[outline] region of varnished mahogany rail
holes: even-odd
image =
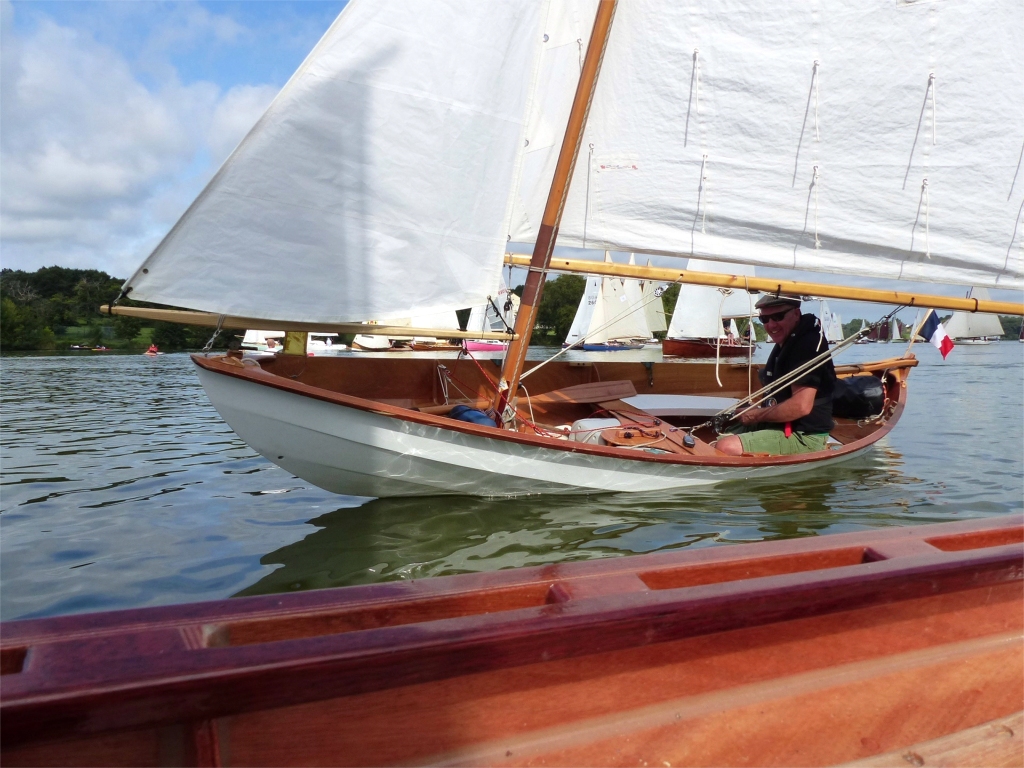
[[[0,748],[4,765],[564,764],[826,764],[862,759],[971,728],[1024,710],[1024,672],[1022,668],[1024,520],[1005,517],[575,563],[329,590],[5,623],[0,628]]]

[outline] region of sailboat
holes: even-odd
[[[831,311],[827,301],[821,300],[819,303],[819,316],[821,329],[827,341],[831,346],[843,340],[842,318],[836,313]]]
[[[509,331],[514,325],[519,305],[519,297],[503,284],[496,297],[488,297],[486,303],[472,308],[467,324],[467,331],[478,330],[482,333],[486,331],[502,332]],[[462,342],[463,349],[469,352],[484,351],[492,352],[506,350],[508,342],[489,341],[478,339],[467,339]]]
[[[588,280],[569,331],[563,346],[572,347],[586,351],[619,351],[640,349],[653,336],[647,326],[642,304],[642,291],[635,281],[624,281],[618,278],[592,276]],[[605,262],[612,262],[610,254],[605,252]]]
[[[688,363],[525,360],[545,281],[555,265],[554,244],[723,262],[894,279],[1024,288],[1020,258],[1005,244],[1024,188],[1011,199],[978,170],[1012,163],[1019,149],[1014,121],[1024,76],[1015,44],[1016,9],[1010,2],[837,4],[813,12],[794,0],[761,4],[770,26],[699,3],[591,1],[424,4],[352,0],[202,193],[123,287],[122,296],[209,313],[213,326],[233,317],[287,321],[292,332],[377,318],[381,321],[478,305],[497,291],[508,241],[535,244],[514,334],[504,361],[277,356],[263,363],[222,354],[192,357],[209,399],[236,433],[270,461],[327,490],[354,495],[515,494],[670,490],[821,468],[863,454],[895,426],[906,403],[912,356],[839,367],[839,375],[875,375],[885,390],[884,410],[868,420],[839,419],[826,450],[794,456],[724,456],[712,444],[719,409],[710,413],[702,398],[744,399],[758,386],[755,367]],[[599,417],[616,420],[589,442],[574,424]],[[936,106],[929,61],[943,61],[938,77],[949,95]],[[628,401],[640,394],[657,400],[659,417]],[[930,306],[959,307],[964,300],[929,296]],[[680,283],[719,279],[679,270]],[[468,406],[470,420],[453,416],[456,405]]]
[[[680,289],[667,334],[662,346],[664,355],[684,357],[745,357],[757,346],[740,337],[734,321],[738,317],[745,317],[749,323],[756,314],[754,307],[756,296],[745,291],[722,290],[700,285],[683,285]],[[687,268],[705,272],[727,272],[727,266],[691,258]],[[753,267],[738,265],[731,270],[739,275],[754,276]],[[731,332],[726,333],[724,321],[732,322]]]
[[[646,325],[652,336],[657,333],[667,331],[667,324],[664,306],[661,296],[667,286],[654,280],[645,280],[642,285],[641,301],[644,309]],[[649,258],[647,264],[648,269],[653,265]],[[659,343],[656,339],[652,339],[652,343]],[[633,255],[631,255],[631,263],[633,263]]]
[[[986,345],[998,340],[1002,336],[1004,331],[997,315],[991,314],[956,311],[944,325],[947,333],[957,344],[972,345]],[[990,297],[988,291],[984,288],[978,287],[972,287],[966,297],[987,301]]]

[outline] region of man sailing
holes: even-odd
[[[827,357],[823,363],[806,372],[774,395],[775,404],[748,410],[738,418],[740,423],[717,441],[717,449],[729,455],[740,455],[744,453],[793,454],[823,450],[834,424],[832,417],[832,405],[836,376],[832,359]],[[800,298],[767,293],[756,302],[760,320],[775,345],[764,368],[760,373],[762,385],[768,385],[828,350],[828,344],[814,314],[800,314]]]

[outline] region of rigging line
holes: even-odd
[[[932,145],[936,145],[936,113],[937,109],[936,104],[936,76],[933,71],[929,76],[929,87],[931,96],[932,110]]]
[[[930,258],[930,253],[929,234],[930,230],[929,221],[929,204],[928,179],[924,178],[922,182],[922,189],[925,219],[925,254],[926,258]]]
[[[217,337],[221,332],[225,319],[225,315],[219,315],[216,327],[211,337],[201,351],[201,353],[206,353],[212,350],[213,345]]]
[[[819,61],[815,60],[813,63],[812,77],[814,82],[814,119],[815,141],[820,142],[818,114],[819,93],[818,86],[818,77]]]
[[[814,245],[815,249],[821,249],[821,243],[818,234],[818,215],[819,209],[818,198],[819,174],[818,167],[816,164],[813,168],[812,186],[814,197]]]
[[[701,227],[702,234],[706,234],[706,230],[705,226],[707,209],[709,204],[708,179],[706,168],[708,154],[703,155],[701,170],[701,187],[703,191],[703,203]]]
[[[589,148],[587,178],[586,186],[585,211],[583,226],[583,248],[586,249],[587,245],[587,224],[589,219],[591,196],[591,177],[593,166],[594,143],[590,143]]]
[[[499,319],[500,319],[506,330],[510,334],[514,334],[514,329],[510,326],[509,326],[502,313],[497,306],[491,296],[487,296],[488,300],[491,306],[495,311]],[[484,325],[486,325],[486,311],[484,314]],[[481,331],[483,331],[482,327]]]
[[[633,312],[644,308],[655,299],[661,299],[661,296],[653,295],[649,298],[633,306],[628,307],[603,325],[583,336],[575,342],[561,349],[549,358],[528,371],[523,372],[520,377],[520,380],[527,377],[565,353],[578,346],[585,343],[588,335],[593,335],[613,325],[622,318]],[[673,284],[681,284],[677,279]]]

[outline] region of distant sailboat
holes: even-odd
[[[621,278],[590,276],[564,344],[588,351],[616,351],[642,348],[644,342],[650,338],[639,303],[631,305]],[[604,261],[611,262],[610,253],[606,252]]]
[[[957,344],[976,345],[989,344],[999,339],[1004,332],[998,316],[990,314],[956,311],[944,325],[946,332]],[[975,287],[968,292],[967,297],[982,300],[991,299],[986,288]]]
[[[723,321],[741,317],[752,318],[756,313],[754,307],[755,296],[744,291],[723,290],[712,287],[686,284],[681,286],[666,338],[662,346],[664,355],[686,357],[746,356],[751,348],[750,344],[739,336],[738,330],[733,332],[732,338],[726,334]],[[754,276],[754,267],[745,265],[727,265],[690,258],[687,269],[695,271]]]
[[[652,334],[667,331],[668,326],[663,302],[659,293],[664,290],[664,285],[651,280],[643,282],[642,298],[646,324]],[[651,259],[647,260],[647,267],[652,266]]]
[[[838,314],[831,311],[827,301],[822,300],[819,304],[819,316],[821,325],[826,339],[829,344],[835,344],[843,340],[843,331],[841,318]]]

